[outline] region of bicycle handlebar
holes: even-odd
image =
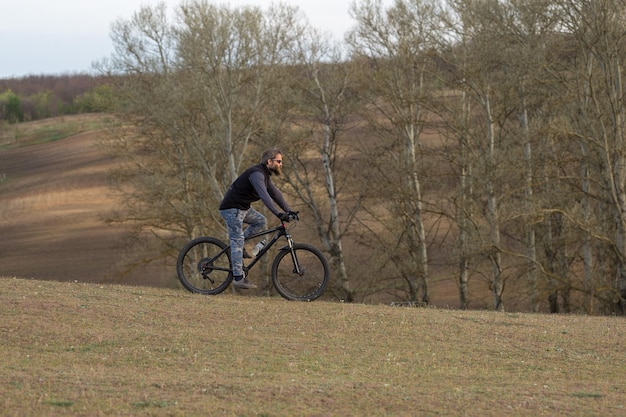
[[[284,223],[288,223],[292,221],[296,221],[299,220],[299,215],[298,217],[299,212],[297,211],[291,211],[287,213],[284,214],[287,214],[286,218],[282,218],[282,214],[281,217],[281,221]]]

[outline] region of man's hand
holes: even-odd
[[[279,219],[283,222],[289,222],[293,220],[299,220],[298,212],[294,211],[288,211],[290,212],[278,214]]]

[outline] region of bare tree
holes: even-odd
[[[486,18],[496,30],[497,38],[504,44],[501,61],[505,64],[507,77],[503,87],[510,90],[509,100],[515,101],[511,113],[511,118],[517,117],[519,121],[518,133],[521,159],[523,163],[518,168],[523,171],[523,183],[519,185],[523,189],[522,204],[524,211],[521,216],[521,226],[525,234],[525,252],[520,252],[519,256],[525,256],[527,261],[525,269],[519,272],[526,275],[530,293],[530,300],[533,311],[538,311],[540,299],[540,282],[541,260],[537,245],[537,229],[540,225],[535,220],[543,204],[542,199],[550,193],[542,195],[536,193],[538,173],[543,167],[534,160],[545,150],[539,148],[542,142],[539,138],[545,134],[547,122],[542,115],[551,94],[554,90],[555,79],[548,75],[554,64],[548,58],[550,51],[549,42],[558,27],[559,19],[551,1],[518,0],[516,1],[502,1],[490,8]],[[558,199],[551,199],[551,203],[562,203]],[[545,82],[552,79],[552,83]]]
[[[435,21],[437,6],[435,1],[397,1],[385,11],[380,1],[365,0],[354,4],[350,12],[358,23],[348,38],[354,57],[367,57],[371,72],[369,83],[372,101],[369,120],[372,128],[381,139],[380,145],[373,151],[381,163],[374,165],[380,178],[386,178],[385,192],[386,202],[377,201],[375,206],[387,206],[388,214],[377,218],[379,222],[393,222],[386,227],[390,233],[385,235],[374,234],[381,242],[381,248],[391,248],[388,254],[408,286],[409,300],[429,303],[429,267],[426,230],[426,213],[422,191],[420,137],[425,124],[425,114],[420,103],[428,92],[424,55],[432,46],[431,33],[436,27]],[[369,211],[373,216],[377,209],[370,207]]]
[[[460,161],[463,188],[460,191],[460,224],[461,236],[467,236],[470,232],[467,226],[472,226],[473,241],[480,245],[480,253],[488,259],[491,265],[490,287],[492,291],[493,305],[496,310],[504,310],[503,299],[504,284],[502,255],[500,201],[501,189],[501,143],[504,112],[504,108],[500,105],[497,84],[501,81],[502,63],[499,50],[502,46],[496,38],[496,32],[486,16],[487,3],[475,3],[461,1],[449,1],[449,9],[454,19],[447,22],[460,24],[461,32],[451,26],[454,44],[449,47],[446,62],[451,70],[451,82],[463,91],[462,99],[465,117],[461,119],[449,119],[460,138],[461,156],[472,161]],[[472,212],[468,199],[467,167],[472,167],[471,192],[477,192],[480,186],[479,198],[484,201],[484,210],[480,213]],[[484,214],[483,222],[477,220],[477,214]],[[460,244],[467,245],[468,237],[464,237]],[[469,248],[464,246],[460,253],[467,253]],[[467,278],[461,273],[461,283]]]
[[[551,312],[570,311],[572,290],[586,294],[587,304],[595,297],[619,303],[622,299],[623,241],[623,211],[624,163],[621,159],[623,143],[623,97],[622,84],[624,11],[621,1],[590,2],[582,1],[545,2],[529,1],[486,1],[472,2],[460,0],[447,2],[461,22],[462,33],[443,55],[452,71],[451,88],[459,87],[471,105],[468,131],[447,112],[446,119],[463,144],[473,144],[461,157],[480,156],[471,163],[458,163],[462,167],[472,166],[478,198],[485,201],[484,220],[475,218],[469,223],[475,226],[475,235],[482,243],[481,252],[491,260],[492,272],[490,283],[496,309],[501,308],[504,282],[512,276],[526,276],[532,308],[537,311],[542,294],[547,292]],[[602,279],[602,269],[610,265],[607,259],[615,259],[613,292],[607,291]],[[525,231],[525,251],[517,243],[521,231]],[[582,263],[582,286],[576,278],[578,262]],[[545,249],[542,254],[537,248],[538,233]],[[525,265],[515,262],[515,258],[527,260]],[[540,279],[541,275],[548,278],[544,285]],[[574,160],[581,165],[573,170]]]
[[[133,220],[141,230],[148,230],[168,244],[172,238],[183,237],[187,239],[199,235],[223,231],[223,225],[216,208],[225,190],[237,175],[241,164],[250,160],[248,147],[273,115],[267,110],[269,94],[279,83],[287,49],[299,34],[299,17],[296,8],[277,6],[264,13],[257,7],[232,8],[213,5],[203,0],[184,2],[177,10],[177,20],[170,23],[165,6],[143,7],[129,20],[120,20],[113,25],[111,35],[116,51],[101,67],[108,72],[126,74],[123,85],[118,87],[119,113],[138,133],[132,136],[125,132],[115,138],[111,147],[128,160],[127,170],[120,175],[120,191],[125,201],[124,208],[115,219],[120,221]],[[174,250],[180,246],[179,241],[165,247]],[[257,159],[259,150],[255,148],[253,159]]]
[[[294,169],[288,171],[287,176],[300,201],[304,202],[314,217],[316,233],[329,254],[337,277],[339,298],[349,302],[355,300],[355,289],[351,287],[342,240],[349,231],[360,208],[364,188],[368,175],[354,175],[355,171],[359,171],[355,149],[346,142],[346,136],[353,123],[349,118],[355,110],[357,99],[354,82],[354,64],[343,62],[339,48],[312,28],[302,36],[296,46],[289,94],[297,113],[286,145],[289,149],[288,159],[294,163]],[[316,191],[322,182],[325,193],[321,195]],[[323,179],[317,177],[321,174]]]
[[[504,268],[510,267],[513,263],[503,261],[503,253],[527,258],[527,274],[535,295],[538,278],[536,273],[537,255],[534,225],[528,220],[533,218],[534,206],[532,138],[529,116],[540,97],[528,98],[532,87],[531,76],[537,68],[529,57],[536,38],[536,31],[546,30],[541,19],[534,19],[533,13],[540,17],[539,1],[529,9],[504,1],[469,2],[460,0],[449,1],[441,20],[445,26],[447,35],[442,37],[440,46],[443,72],[439,77],[441,85],[457,94],[443,94],[430,104],[430,109],[442,118],[447,136],[457,137],[458,151],[449,153],[458,169],[460,187],[454,201],[460,260],[459,281],[461,306],[466,308],[468,303],[468,269],[471,261],[482,256],[489,260],[491,271],[489,282],[492,291],[494,308],[502,311],[505,280]],[[516,218],[526,234],[526,252],[521,252],[502,240],[502,229],[511,236]],[[476,201],[484,201],[484,208],[477,211]],[[516,177],[524,178],[523,182],[511,181]],[[451,97],[458,97],[456,105]],[[514,174],[515,169],[524,173]],[[525,190],[516,194],[515,189]]]
[[[610,211],[609,224],[603,224],[601,230],[591,230],[582,220],[579,224],[608,245],[609,253],[615,264],[615,280],[610,285],[611,291],[601,290],[597,295],[612,303],[614,308],[621,313],[625,313],[626,286],[626,156],[624,152],[626,137],[626,127],[625,94],[623,86],[623,74],[626,61],[626,2],[618,0],[588,1],[565,0],[557,2],[563,17],[564,28],[572,34],[578,60],[572,81],[568,83],[579,99],[575,103],[575,113],[571,119],[572,134],[579,139],[587,168],[595,167],[591,170],[585,169],[583,189],[588,192],[587,172],[597,172],[597,183],[601,185],[598,196]],[[602,288],[599,281],[595,286]],[[605,232],[613,231],[612,236]]]

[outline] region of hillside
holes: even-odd
[[[240,297],[224,294],[210,298],[171,289],[0,278],[0,373],[0,408],[2,416],[102,416],[106,415],[195,416],[437,416],[623,416],[626,409],[626,359],[623,342],[626,337],[626,322],[623,318],[525,314],[411,308],[323,302],[297,303],[276,298]]]
[[[128,245],[127,228],[122,225],[106,225],[102,218],[119,204],[108,186],[108,172],[116,164],[98,144],[106,130],[108,116],[96,114],[60,117],[22,124],[0,130],[0,245],[0,276],[11,276],[47,280],[101,283],[117,283],[175,288],[182,288],[176,279],[174,261],[146,266],[135,261],[152,257],[148,243],[138,247]],[[458,307],[458,291],[452,273],[439,273],[448,279],[432,280],[430,288],[433,305],[441,307]],[[490,308],[491,299],[489,291],[484,281],[474,280],[473,287],[473,308]],[[383,302],[379,299],[367,298],[368,303]],[[438,250],[433,252],[434,259],[442,253]],[[514,293],[510,305],[515,308]],[[366,272],[372,268],[364,263]]]
[[[128,256],[125,240],[126,229],[121,226],[107,226],[101,218],[118,204],[107,186],[107,171],[116,164],[104,151],[96,146],[100,137],[106,132],[101,129],[90,130],[92,126],[98,127],[105,123],[103,115],[83,115],[49,120],[19,125],[20,142],[35,144],[16,148],[6,132],[0,145],[7,149],[0,150],[0,259],[0,275],[66,281],[105,282],[123,282],[133,284],[176,286],[175,275],[164,271],[159,274],[157,266],[148,270],[138,268],[120,276]]]

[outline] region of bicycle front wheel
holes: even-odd
[[[183,248],[180,253],[177,260],[177,274],[180,281],[186,289],[194,293],[210,295],[218,294],[225,290],[231,282],[233,277],[230,268],[230,250],[223,250],[228,246],[218,239],[210,237],[201,237],[188,242]]]
[[[325,289],[330,278],[329,268],[326,260],[321,252],[316,248],[309,245],[297,243],[293,245],[293,251],[288,248],[284,248],[279,252],[274,260],[271,271],[272,283],[281,296],[289,300],[298,301],[312,301],[321,296]]]

